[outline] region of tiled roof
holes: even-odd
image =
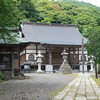
[[[24,41],[31,42],[38,42],[42,44],[55,45],[82,45],[82,37],[83,37],[81,33],[79,31],[76,25],[62,24],[55,24],[37,23],[27,22],[23,22],[21,26],[22,30],[23,34],[24,32],[25,37],[23,39]],[[86,37],[85,39],[84,37],[84,43],[88,42],[87,41]]]

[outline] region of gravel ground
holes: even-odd
[[[69,83],[75,76],[73,75],[67,75],[51,74],[41,74],[29,73],[31,74],[26,74],[26,75],[31,77],[29,79],[21,80],[14,80],[4,81],[0,83],[0,100],[50,100],[50,98],[49,97],[51,92],[53,92],[63,86]]]

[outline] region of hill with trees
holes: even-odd
[[[88,37],[90,33],[90,30],[97,27],[98,30],[100,26],[100,8],[91,4],[83,2],[79,2],[76,0],[64,0],[61,2],[57,1],[41,0],[20,0],[19,4],[17,0],[17,6],[20,12],[24,15],[26,19],[22,19],[23,21],[25,21],[23,20],[32,22],[49,23],[53,23],[70,24],[76,24],[78,27],[81,33],[86,37]]]

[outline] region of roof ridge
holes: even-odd
[[[37,25],[41,25],[52,26],[78,26],[75,24],[66,24],[54,23],[43,23],[31,22],[22,22],[23,26],[25,24]]]

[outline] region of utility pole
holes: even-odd
[[[84,75],[84,38],[82,36],[82,71]]]
[[[96,61],[96,47],[95,42],[94,35],[92,35],[93,39],[93,43],[94,51],[94,61],[95,73],[95,77],[98,78],[97,74],[97,70]]]

